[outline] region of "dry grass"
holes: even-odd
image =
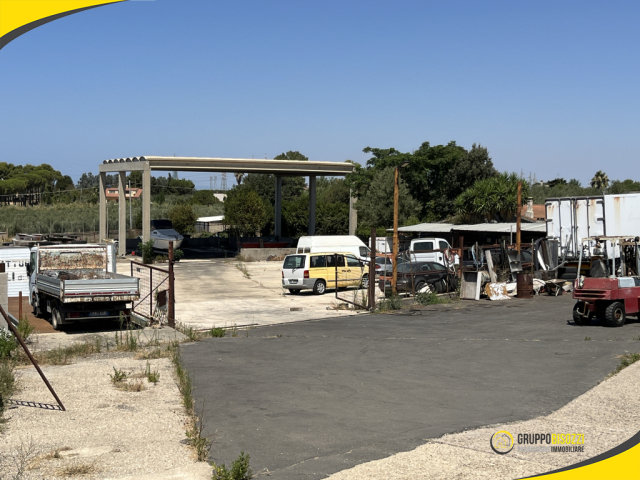
[[[116,388],[124,391],[131,392],[140,392],[145,390],[146,388],[142,381],[138,379],[138,381],[130,383],[125,381],[119,382],[114,384]]]
[[[67,477],[89,475],[95,473],[96,469],[94,464],[73,464],[63,468],[58,471],[58,476],[63,477]]]
[[[63,448],[56,449],[46,454],[42,457],[45,460],[49,460],[58,459],[62,458],[62,457],[59,452],[71,450],[71,448],[69,447],[61,447]]]

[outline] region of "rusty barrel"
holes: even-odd
[[[517,298],[533,298],[533,275],[528,273],[518,273],[517,276]]]

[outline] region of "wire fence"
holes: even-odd
[[[164,324],[167,320],[167,308],[170,300],[169,285],[169,278],[170,274],[169,270],[162,269],[157,267],[132,261],[131,264],[131,276],[139,279],[140,301],[134,302],[133,309],[134,313],[145,318],[153,323]]]

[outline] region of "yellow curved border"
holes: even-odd
[[[640,480],[640,432],[620,445],[606,452],[591,459],[544,474],[524,478],[530,479],[535,478],[542,478],[556,480],[601,480],[605,479],[616,480]]]
[[[103,0],[99,1],[91,0],[0,0],[0,49],[16,38],[32,29],[62,17],[100,6],[127,1],[128,0]]]

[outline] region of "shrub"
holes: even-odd
[[[178,262],[179,261],[184,257],[184,252],[180,249],[175,249],[174,252],[174,261]]]
[[[211,337],[224,337],[226,333],[224,329],[219,327],[217,328],[212,328],[209,332]]]
[[[444,299],[440,297],[434,292],[430,292],[426,293],[417,293],[415,297],[416,302],[422,305],[432,305],[437,304],[448,303],[448,299]]]
[[[6,408],[6,401],[12,396],[16,389],[16,380],[14,374],[14,363],[8,359],[2,359],[0,362],[0,418]]]
[[[143,263],[147,264],[151,264],[153,261],[153,253],[154,241],[150,240],[146,242],[140,242],[138,245],[138,249],[141,251]]]
[[[21,320],[20,318],[17,328],[19,334],[23,341],[27,342],[28,339],[35,329],[35,326],[30,324],[25,315]]]
[[[184,204],[186,205],[178,205],[174,207],[169,211],[168,215],[173,224],[174,229],[181,234],[189,234],[195,232],[195,224],[197,217],[191,205]]]
[[[16,349],[18,344],[12,333],[5,329],[0,327],[0,359],[10,357],[12,351]]]
[[[242,451],[239,456],[232,464],[231,470],[227,470],[224,464],[220,465],[212,463],[213,471],[213,480],[249,480],[253,478],[253,473],[249,465],[250,456]]]

